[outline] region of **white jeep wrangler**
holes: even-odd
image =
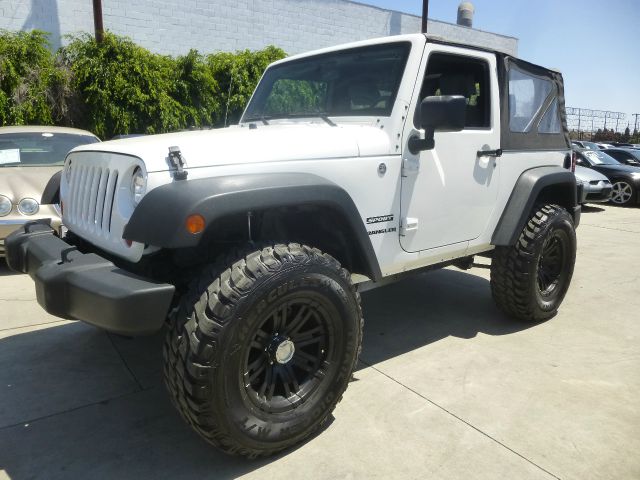
[[[164,358],[165,381],[178,411],[206,440],[226,451],[253,457],[271,454],[302,441],[326,421],[348,385],[361,348],[363,321],[359,292],[429,269],[451,265],[469,268],[475,254],[491,257],[491,289],[498,308],[514,319],[537,322],[555,315],[569,286],[575,262],[576,230],[580,215],[565,118],[562,75],[495,51],[460,45],[419,34],[360,42],[291,57],[268,67],[237,127],[141,137],[75,148],[67,157],[61,180],[61,202],[68,235],[59,239],[45,222],[32,222],[6,240],[9,267],[32,275],[39,302],[50,314],[83,321],[123,335],[151,334],[167,324]]]

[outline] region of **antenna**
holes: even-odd
[[[421,33],[427,33],[428,23],[428,14],[429,0],[423,0],[422,22]]]
[[[230,81],[226,106],[225,115],[224,126],[226,129],[227,125],[228,114],[230,102],[230,96],[232,89],[234,76],[233,75],[233,70],[231,70],[230,75]]]

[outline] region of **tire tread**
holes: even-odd
[[[315,248],[295,243],[267,245],[261,248],[246,249],[225,255],[204,269],[200,277],[193,280],[178,306],[169,319],[169,327],[163,347],[164,361],[164,377],[172,402],[185,420],[208,442],[227,453],[240,455],[251,458],[270,455],[286,447],[269,450],[257,450],[248,448],[238,443],[215,419],[208,401],[210,397],[208,375],[215,367],[215,352],[224,335],[226,326],[232,319],[235,305],[250,294],[253,283],[258,279],[275,271],[283,264],[296,261],[306,264],[318,262],[335,271],[349,287],[356,301],[359,318],[358,347],[350,371],[354,369],[361,351],[361,342],[364,322],[360,296],[352,282],[350,274],[331,256]],[[345,386],[322,419],[304,437],[309,437],[325,423],[344,393]]]

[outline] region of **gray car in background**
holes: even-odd
[[[579,199],[579,203],[597,203],[606,202],[610,199],[612,192],[612,185],[608,178],[596,171],[591,169],[579,166],[576,166],[575,172],[576,180],[577,182],[581,182],[583,186],[581,199]]]

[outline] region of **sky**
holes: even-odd
[[[566,106],[622,112],[627,115],[625,122],[629,122],[633,131],[635,119],[631,114],[640,112],[640,0],[471,0],[475,7],[473,28],[518,38],[518,56],[530,62],[558,69],[564,74]],[[429,0],[429,18],[456,24],[459,0]],[[357,0],[358,2],[414,14],[421,15],[422,0]]]

